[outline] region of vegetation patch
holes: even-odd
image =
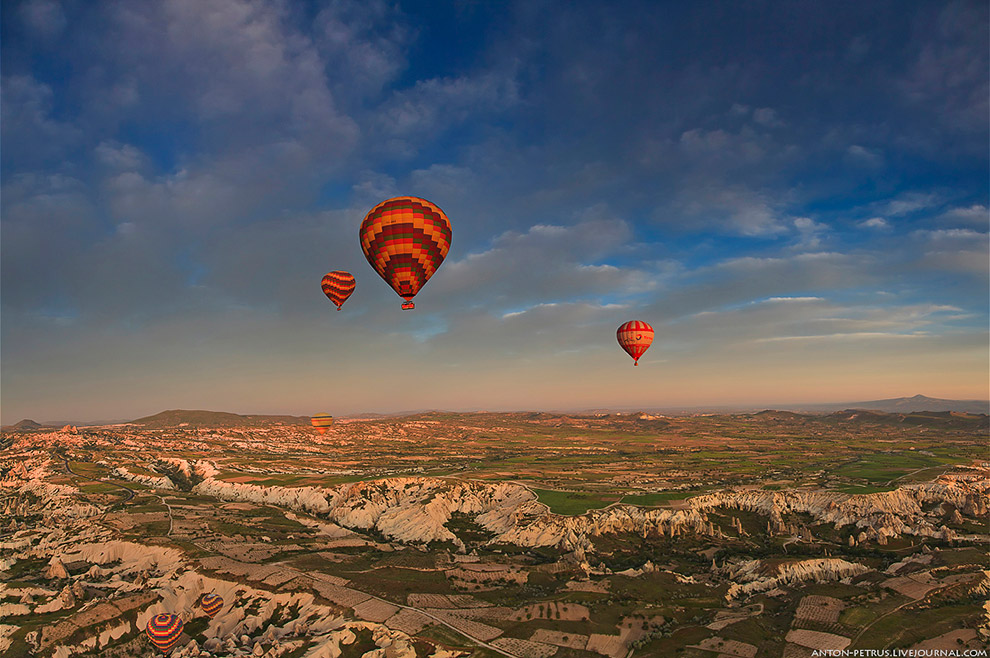
[[[686,490],[670,491],[641,494],[630,494],[622,497],[621,503],[649,507],[662,505],[673,500],[684,500],[705,493],[711,489],[700,489],[698,490]]]
[[[835,475],[852,479],[864,480],[871,482],[886,483],[920,469],[943,465],[947,462],[949,458],[940,458],[936,456],[928,456],[916,451],[898,451],[896,452],[880,452],[864,455],[852,462],[838,466],[831,471]]]
[[[619,500],[619,495],[604,495],[595,493],[538,489],[531,489],[538,497],[539,502],[547,505],[553,513],[563,515],[579,515],[593,509],[601,509]]]

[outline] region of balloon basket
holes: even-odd
[[[411,310],[415,308],[415,304],[411,301],[407,301],[401,304],[402,311],[403,310]]]

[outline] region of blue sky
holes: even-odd
[[[2,19],[2,280],[2,420],[129,418],[173,407],[292,413],[459,409],[555,409],[837,401],[913,395],[984,398],[988,396],[988,12],[985,2],[518,2],[326,3],[178,0],[150,3],[31,0],[4,3]],[[363,214],[385,197],[407,194],[426,197],[447,211],[454,229],[451,252],[410,313],[363,259],[356,236]],[[630,318],[651,322],[657,339],[635,370],[615,342],[614,328]],[[321,294],[319,280],[334,268],[354,273],[358,289],[339,314]]]

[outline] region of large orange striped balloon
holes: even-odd
[[[156,645],[162,652],[167,654],[176,646],[182,633],[183,623],[178,615],[164,613],[153,616],[149,621],[146,628],[146,632],[152,643]]]
[[[642,321],[635,320],[624,323],[617,329],[617,339],[620,345],[634,360],[634,365],[638,365],[638,360],[649,347],[653,341],[654,335],[654,330],[652,326],[647,323]]]
[[[321,435],[325,434],[328,427],[332,426],[333,422],[333,416],[326,413],[319,413],[311,417],[311,423],[313,427],[317,429],[318,433]]]
[[[323,292],[333,303],[337,305],[338,312],[342,305],[351,295],[355,291],[356,283],[354,277],[349,273],[345,271],[333,271],[324,275],[321,283]]]
[[[204,593],[200,600],[200,604],[205,614],[212,619],[223,607],[224,601],[222,597],[214,593]]]
[[[414,309],[413,298],[441,265],[450,248],[452,234],[449,219],[438,206],[422,198],[405,196],[389,199],[378,204],[364,218],[359,234],[362,249],[368,261],[376,271],[393,289],[397,294],[406,300],[402,305],[403,309]]]

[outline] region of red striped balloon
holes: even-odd
[[[176,646],[182,633],[183,623],[178,615],[163,613],[154,616],[148,621],[146,632],[152,643],[156,645],[162,652],[167,654]]]
[[[349,273],[345,271],[332,271],[323,276],[322,283],[322,290],[331,301],[337,305],[338,312],[342,305],[351,295],[355,291],[356,283],[354,277]]]
[[[222,597],[213,593],[205,593],[200,600],[200,604],[205,614],[211,618],[213,618],[222,609],[224,602]]]
[[[413,298],[438,269],[449,251],[452,235],[449,219],[441,209],[430,201],[416,197],[396,197],[382,202],[369,211],[362,223],[359,233],[361,246],[368,262],[405,302],[400,306],[405,310],[414,308]]]
[[[652,326],[643,321],[634,320],[625,323],[620,326],[617,331],[617,339],[620,345],[634,360],[634,365],[638,365],[638,360],[649,347],[653,340],[654,334],[654,330]]]

